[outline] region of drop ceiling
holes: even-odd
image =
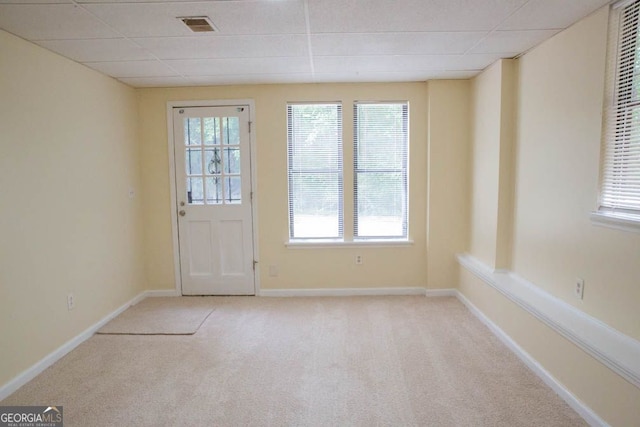
[[[0,28],[135,87],[187,86],[262,83],[365,82],[422,81],[432,79],[472,77],[499,58],[510,58],[523,53],[606,4],[610,0],[214,0],[206,1],[154,0],[0,0]],[[207,16],[217,31],[194,34],[178,17]]]

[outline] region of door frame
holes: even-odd
[[[254,261],[259,261],[258,240],[258,219],[257,182],[257,150],[255,126],[255,101],[251,99],[226,99],[222,100],[195,100],[167,101],[167,132],[170,184],[170,206],[172,233],[174,270],[175,280],[175,291],[178,296],[182,296],[182,284],[179,245],[176,178],[174,141],[173,108],[202,107],[249,106],[250,134],[250,160],[251,168],[250,172],[251,188],[253,196],[251,202],[252,224],[253,256]],[[254,262],[254,279],[255,296],[260,295],[260,262]]]

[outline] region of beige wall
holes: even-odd
[[[608,16],[607,8],[603,9],[550,40],[520,59],[519,94],[519,119],[517,129],[518,144],[516,166],[515,231],[513,258],[514,271],[551,293],[630,336],[640,340],[640,234],[593,226],[589,219],[589,212],[595,210],[597,201]],[[584,301],[577,300],[572,294],[576,276],[585,279]]]
[[[170,215],[171,206],[167,138],[167,101],[234,99],[254,99],[256,107],[255,131],[257,142],[257,185],[259,244],[262,289],[372,287],[423,287],[427,285],[426,260],[427,124],[427,83],[407,83],[402,84],[338,84],[270,85],[158,89],[139,90],[144,200],[146,271],[150,286],[155,289],[173,289],[175,285]],[[353,174],[349,165],[353,164],[352,143],[352,105],[354,100],[408,100],[410,104],[410,193],[409,234],[414,244],[408,247],[293,249],[285,247],[288,236],[286,149],[286,105],[288,101],[343,101],[345,185],[345,234],[349,235],[352,228],[353,202],[352,184]],[[279,277],[268,277],[268,265],[277,265]],[[355,254],[363,255],[364,265],[354,265]],[[455,277],[450,277],[445,287],[451,287],[455,282]]]
[[[470,82],[466,80],[438,80],[428,82],[429,109],[428,114],[428,169],[429,173],[427,199],[428,203],[427,218],[427,271],[429,288],[450,288],[454,286],[459,266],[454,255],[467,250],[469,231],[469,158]]]
[[[486,70],[472,81],[472,141],[471,254],[492,267],[492,254],[499,261],[501,246],[511,259],[510,264],[513,271],[546,291],[632,337],[640,340],[640,286],[640,234],[593,226],[588,214],[595,209],[598,192],[599,160],[605,72],[608,11],[605,7],[527,53],[505,74],[505,68],[499,63]],[[611,425],[635,425],[640,417],[640,390],[629,383],[468,272],[461,271],[460,291],[579,399]],[[500,135],[515,135],[515,155],[510,149],[499,155]],[[572,295],[576,276],[585,279],[584,301],[578,300]],[[511,99],[499,105],[499,86],[505,94],[509,86],[514,87]],[[496,185],[504,175],[514,175],[513,187]],[[495,230],[499,231],[497,240],[493,238]]]
[[[128,199],[129,187],[140,190],[137,136],[137,106],[133,89],[0,30],[0,130],[0,284],[0,334],[2,345],[0,385],[8,381],[139,293],[145,286],[141,261],[141,204],[139,198]],[[71,291],[75,293],[76,309],[67,311],[67,293]]]
[[[516,100],[515,82],[516,68],[514,60],[499,60],[471,81],[471,163],[470,250],[478,259],[495,269],[509,269],[511,260],[513,196],[513,161],[514,127]]]

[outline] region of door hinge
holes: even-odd
[[[250,201],[253,202],[253,200],[254,194],[252,190],[250,193]]]
[[[256,266],[257,263],[258,265],[258,261],[254,260],[253,261],[253,269],[255,272]]]
[[[252,123],[253,122],[249,121],[248,124],[249,133],[251,133]]]

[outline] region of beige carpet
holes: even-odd
[[[190,335],[196,332],[213,310],[211,298],[195,297],[184,297],[180,298],[170,297],[159,297],[157,298],[148,298],[129,308],[107,324],[96,333],[101,334],[159,335]]]
[[[215,309],[195,335],[159,336],[96,335],[4,401],[0,405],[64,405],[65,426],[499,426],[575,426],[587,424],[529,370],[454,298],[415,297],[275,298],[233,297],[208,299]]]

